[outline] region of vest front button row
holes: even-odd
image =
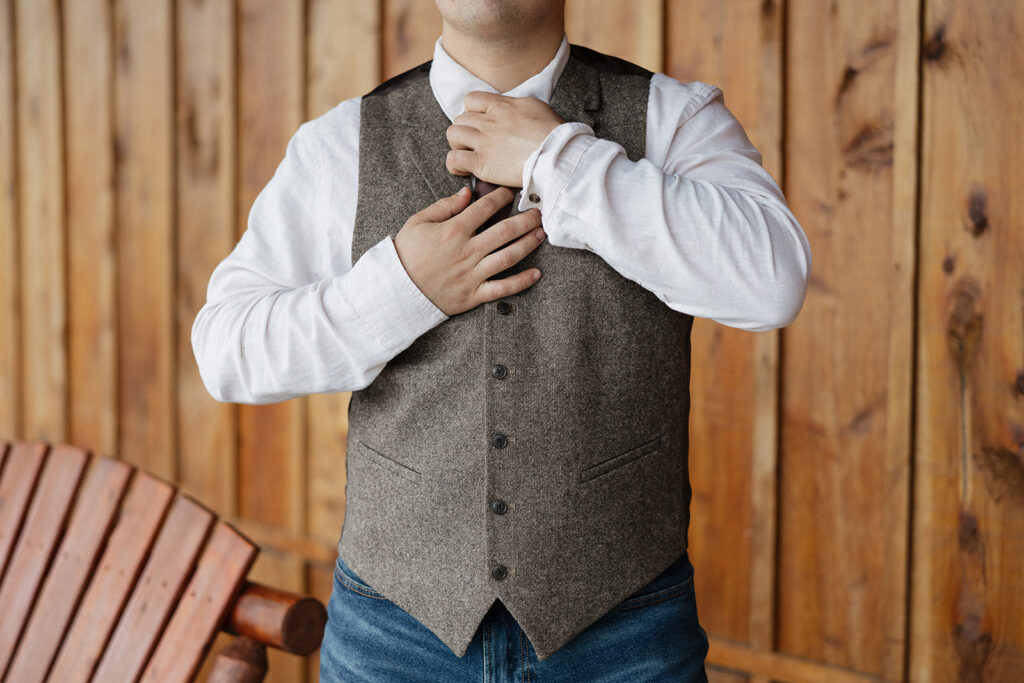
[[[499,580],[504,579],[507,575],[507,568],[503,565],[492,565],[491,572],[492,577]]]
[[[499,433],[494,433],[491,438],[491,444],[496,448],[502,449],[506,447],[507,443],[507,439],[506,435]]]
[[[507,368],[501,364],[497,364],[491,367],[491,374],[493,378],[499,379],[503,379],[507,374]]]
[[[501,499],[497,499],[491,502],[490,507],[495,514],[502,515],[506,512],[507,506],[505,502]]]

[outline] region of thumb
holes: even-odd
[[[443,197],[419,212],[418,216],[427,222],[438,223],[448,220],[459,213],[468,206],[471,192],[469,187],[464,187],[454,194]]]

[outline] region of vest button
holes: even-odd
[[[502,449],[506,447],[507,443],[507,437],[503,434],[499,433],[495,433],[491,438],[491,444],[496,448]]]
[[[493,378],[499,379],[503,379],[507,374],[507,370],[505,366],[501,364],[495,364],[491,369],[491,374]]]
[[[507,575],[507,568],[503,565],[493,565],[491,569],[491,574],[494,579],[500,580],[504,579]]]
[[[492,501],[490,505],[491,510],[496,514],[501,515],[505,514],[507,507],[506,503],[502,499],[497,499]]]
[[[497,302],[496,306],[498,314],[507,315],[511,312],[512,306],[508,301],[502,300]]]

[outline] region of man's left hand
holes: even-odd
[[[518,188],[521,184],[525,161],[540,145],[549,133],[564,121],[544,102],[535,98],[517,98],[479,91],[471,91],[465,98],[465,112],[455,117],[446,134],[452,149],[447,155],[446,166],[455,175],[471,175],[494,184]]]

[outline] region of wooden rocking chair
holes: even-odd
[[[246,576],[260,548],[205,507],[166,482],[116,459],[96,456],[74,446],[0,441],[0,681],[31,683],[39,681],[192,681],[219,629],[240,636],[217,655],[208,682],[262,682],[266,672],[266,645],[304,656],[320,647],[327,614],[321,601],[246,581]]]

